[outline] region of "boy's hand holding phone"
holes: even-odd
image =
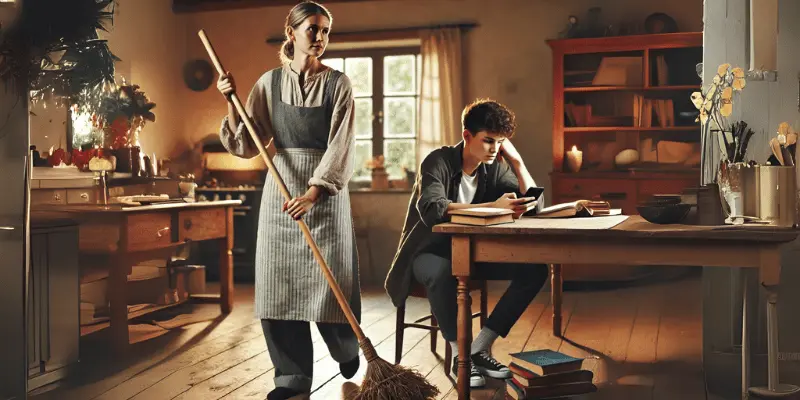
[[[526,212],[536,207],[537,201],[535,197],[525,197],[517,198],[516,193],[506,193],[493,203],[493,207],[498,208],[508,209],[514,212],[514,219],[518,218]]]

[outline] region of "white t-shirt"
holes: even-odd
[[[476,173],[472,176],[462,174],[457,201],[457,203],[468,204],[472,203],[477,190],[478,183],[477,179],[478,175],[476,170]]]

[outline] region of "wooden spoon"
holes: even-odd
[[[779,162],[781,166],[785,165],[784,160],[783,154],[780,143],[779,142],[777,138],[771,138],[769,144],[773,154],[775,157]]]

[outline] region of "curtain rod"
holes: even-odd
[[[420,26],[397,28],[390,28],[369,30],[337,32],[332,33],[332,36],[353,36],[351,35],[362,36],[380,34],[397,34],[418,31],[426,29],[434,29],[457,28],[464,30],[468,30],[477,27],[478,23],[468,23],[438,24],[436,25]],[[266,43],[271,44],[281,44],[285,39],[284,35],[267,38]]]

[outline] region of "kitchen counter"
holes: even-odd
[[[56,205],[47,207],[49,211],[64,212],[79,222],[79,245],[81,257],[81,269],[84,274],[102,274],[108,276],[108,296],[110,311],[110,322],[91,326],[90,330],[82,330],[84,335],[102,329],[109,328],[114,349],[123,353],[129,348],[128,320],[132,318],[170,306],[180,305],[183,301],[163,306],[156,306],[128,314],[127,276],[132,273],[132,267],[143,261],[157,259],[170,259],[178,247],[193,241],[213,241],[219,247],[220,295],[191,296],[190,300],[220,303],[221,313],[229,313],[233,306],[233,266],[232,253],[234,234],[234,208],[242,203],[238,199],[206,202],[173,202],[139,206],[103,205]]]
[[[116,204],[111,204],[107,206],[91,204],[83,205],[68,205],[55,207],[57,211],[88,213],[100,213],[104,214],[111,213],[130,213],[154,211],[173,209],[185,209],[187,208],[198,209],[225,206],[236,206],[242,203],[240,200],[221,200],[217,201],[191,202],[181,202],[171,201],[138,206],[123,206]]]

